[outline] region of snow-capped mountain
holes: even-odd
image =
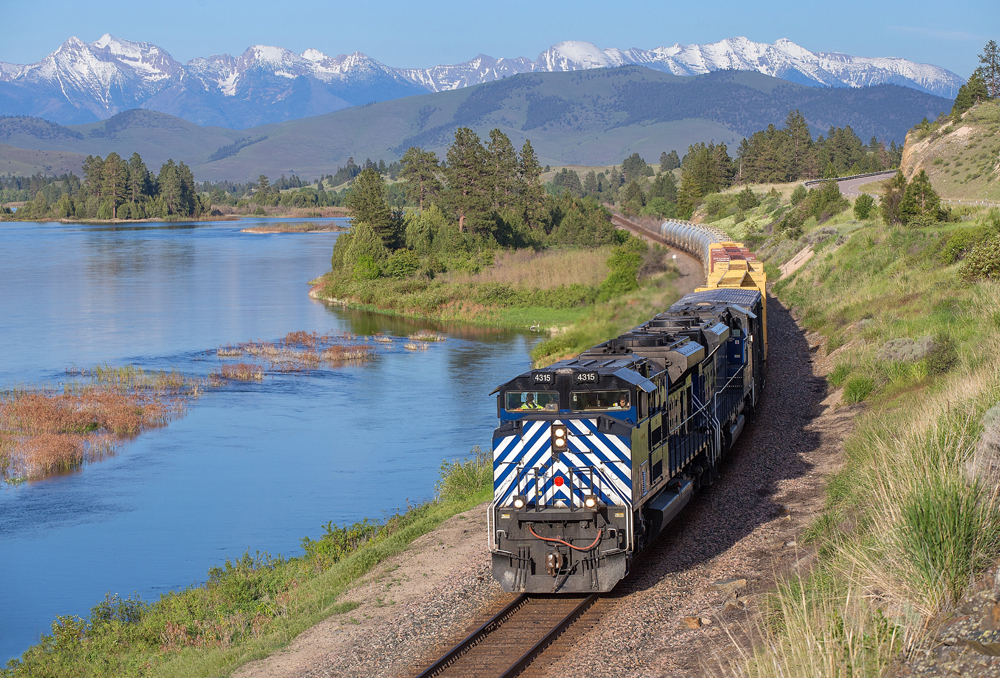
[[[511,73],[569,71],[637,65],[682,76],[698,75],[721,70],[749,70],[810,86],[859,87],[888,83],[905,86],[952,99],[964,81],[960,76],[937,66],[914,63],[901,58],[856,57],[839,53],[812,52],[788,40],[778,40],[773,44],[757,43],[741,37],[704,45],[676,45],[648,50],[638,49],[602,49],[589,42],[569,41],[552,46],[531,63],[525,58],[504,60],[507,71],[501,74],[481,70],[479,63],[496,60],[482,56],[473,61],[452,66],[440,66],[422,71],[403,71],[407,77],[436,91],[485,82]],[[473,74],[480,72],[481,76],[473,82]],[[436,77],[441,72],[447,77]]]
[[[23,65],[0,63],[0,115],[32,115],[65,124],[93,122],[130,108],[144,108],[168,113],[199,124],[241,128],[329,112],[354,105],[470,86],[521,73],[567,71],[635,65],[680,75],[696,75],[725,69],[751,70],[806,85],[834,87],[858,87],[892,83],[951,98],[965,80],[942,68],[896,58],[858,57],[837,53],[812,52],[785,39],[768,45],[740,37],[705,45],[676,45],[651,49],[602,49],[591,43],[574,41],[558,43],[533,60],[523,57],[508,59],[480,55],[468,62],[422,69],[391,68],[359,52],[332,57],[310,48],[300,55],[280,47],[255,45],[239,56],[223,55],[200,57],[181,65],[164,50],[150,43],[121,40],[106,34],[94,43],[85,43],[74,36],[37,64]]]

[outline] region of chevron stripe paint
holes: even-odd
[[[540,505],[582,506],[584,497],[592,492],[609,505],[626,505],[631,500],[631,451],[629,437],[605,434],[598,431],[596,419],[566,419],[551,421],[526,421],[522,433],[495,439],[493,452],[495,500],[498,506],[511,506],[514,494],[524,494],[532,503],[538,495]],[[563,452],[559,461],[552,461],[551,438],[551,425],[565,424],[569,431],[569,449]],[[557,477],[563,478],[561,487],[554,482]]]

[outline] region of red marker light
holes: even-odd
[[[564,479],[560,476],[556,476],[554,480],[554,484],[559,487],[561,487],[564,483]]]

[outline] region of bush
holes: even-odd
[[[853,210],[855,218],[859,220],[866,220],[873,214],[875,206],[875,200],[870,194],[861,194],[855,201]]]
[[[963,262],[959,272],[959,277],[963,282],[970,283],[982,280],[997,280],[1000,276],[1000,236],[976,245],[969,251]]]
[[[756,195],[748,185],[737,197],[737,205],[740,210],[746,211],[757,207],[760,203],[760,201]]]
[[[353,269],[353,275],[356,280],[373,280],[381,277],[381,271],[379,266],[371,255],[361,255],[355,263]]]
[[[954,342],[949,335],[939,335],[934,339],[934,343],[927,355],[927,366],[929,374],[942,374],[951,370],[958,362],[958,354]]]
[[[796,206],[804,200],[807,196],[807,190],[804,186],[800,184],[793,191],[790,198],[791,204]]]

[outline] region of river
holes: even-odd
[[[49,629],[56,615],[83,615],[109,592],[155,600],[161,593],[204,581],[208,569],[248,550],[297,556],[302,536],[320,537],[324,522],[355,522],[432,496],[441,460],[465,456],[475,444],[487,449],[496,419],[495,400],[487,394],[499,383],[526,368],[534,335],[419,322],[335,308],[309,298],[307,281],[327,271],[336,233],[245,234],[240,229],[274,220],[196,224],[147,224],[119,227],[23,223],[0,223],[0,387],[65,382],[67,368],[128,364],[204,377],[220,363],[213,350],[222,345],[252,340],[276,341],[291,331],[408,334],[422,328],[444,331],[448,339],[420,352],[405,351],[398,342],[369,363],[295,374],[269,374],[263,382],[210,388],[189,404],[185,415],[128,443],[117,456],[62,476],[16,486],[0,486],[0,663],[19,655]]]

